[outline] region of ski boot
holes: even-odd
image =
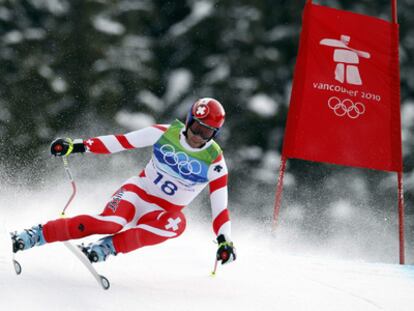
[[[78,245],[78,246],[85,255],[89,260],[92,263],[101,262],[106,260],[109,255],[114,255],[116,256],[117,254],[113,245],[112,237],[110,236],[99,240],[86,246],[84,244]]]
[[[43,230],[42,225],[33,226],[31,229],[26,229],[19,233],[15,232],[11,233],[12,244],[14,253],[31,248],[35,246],[39,246],[45,244],[46,242],[43,235]]]

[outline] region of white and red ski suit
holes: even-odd
[[[227,240],[230,240],[231,227],[227,205],[228,198],[227,187],[228,171],[221,150],[213,140],[209,141],[202,148],[194,149],[187,143],[184,134],[184,126],[180,121],[176,121],[170,125],[155,125],[123,135],[108,135],[88,139],[83,142],[88,153],[109,154],[131,149],[153,146],[153,153],[151,159],[143,170],[136,176],[131,177],[117,190],[100,215],[81,215],[71,218],[64,218],[50,221],[43,225],[43,232],[46,243],[80,238],[94,234],[113,234],[113,245],[117,253],[126,253],[144,246],[153,245],[181,235],[186,225],[186,220],[181,210],[191,202],[203,189],[208,184],[209,186],[213,225],[213,229],[216,235],[224,234]]]

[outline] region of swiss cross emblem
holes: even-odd
[[[195,116],[198,118],[202,118],[208,115],[209,111],[209,110],[208,106],[204,104],[201,104],[196,107]]]
[[[170,218],[168,219],[168,223],[165,227],[165,229],[172,229],[173,231],[177,231],[179,229],[178,225],[181,221],[181,220],[178,216],[176,219]]]

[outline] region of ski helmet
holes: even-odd
[[[194,103],[191,108],[188,115],[186,125],[188,129],[193,123],[195,121],[204,126],[215,131],[211,138],[214,138],[218,133],[220,129],[223,125],[225,120],[225,111],[223,107],[220,102],[215,99],[211,98],[201,98]]]

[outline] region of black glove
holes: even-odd
[[[222,263],[223,264],[229,263],[235,260],[236,260],[236,252],[232,242],[230,242],[226,241],[225,236],[221,233],[217,238],[218,245],[218,249],[216,255],[216,259]]]
[[[54,140],[51,145],[51,154],[57,156],[67,156],[72,153],[77,153],[81,152],[81,153],[86,151],[85,147],[82,140],[81,139],[73,140],[69,138],[59,138],[55,140]]]

